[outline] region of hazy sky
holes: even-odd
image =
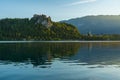
[[[33,14],[45,14],[52,17],[53,20],[56,21],[67,19],[78,17],[89,15],[119,15],[120,13],[120,0],[0,0],[0,18],[4,18],[8,17],[10,18],[21,17],[19,18],[26,17],[30,17],[28,18],[32,17]]]

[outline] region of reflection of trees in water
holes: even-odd
[[[34,65],[35,66],[39,65],[43,65],[44,68],[45,66],[44,65],[51,65],[51,61],[56,58],[58,58],[62,59],[67,58],[69,60],[81,60],[78,62],[84,62],[90,64],[96,64],[100,63],[109,64],[115,63],[113,64],[118,64],[120,60],[120,43],[26,43],[22,44],[18,43],[20,44],[0,44],[0,60],[5,61],[15,62],[19,63],[21,62],[30,64],[30,63]],[[80,47],[80,51],[79,49]]]
[[[62,58],[69,57],[75,54],[75,52],[76,54],[80,46],[80,44],[74,43],[27,43],[29,44],[23,43],[25,44],[0,44],[0,60],[6,61],[17,62],[23,62],[27,61],[26,62],[30,61],[34,66],[37,65],[35,66],[40,65],[49,65],[52,63],[50,63],[52,59],[57,58]]]

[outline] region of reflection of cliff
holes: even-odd
[[[67,58],[67,60],[79,61],[79,63],[87,63],[91,65],[94,64],[120,64],[120,43],[26,43],[22,44],[0,44],[0,60],[4,61],[17,62],[27,62],[31,63],[35,66],[40,65],[49,65],[53,62],[51,62],[54,58],[58,58],[62,59]]]
[[[69,57],[75,54],[75,52],[76,54],[80,46],[80,44],[74,43],[75,44],[71,43],[30,43],[28,44],[0,44],[0,60],[6,61],[17,62],[22,62],[27,61],[25,62],[32,61],[30,62],[34,65],[49,65],[52,63],[50,63],[53,58],[62,58]]]

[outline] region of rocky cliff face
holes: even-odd
[[[76,28],[75,26],[69,24],[56,22],[52,22],[50,17],[48,17],[45,15],[34,15],[29,21],[29,18],[22,18],[24,19],[19,18],[11,19],[12,18],[2,19],[0,21],[0,39],[1,41],[16,40],[14,41],[19,40],[38,40],[36,41],[43,40],[51,41],[54,40],[79,40],[80,38],[80,34]]]
[[[52,26],[53,25],[50,17],[46,17],[48,16],[42,14],[42,15],[35,14],[31,19],[35,24],[41,24],[46,27],[47,27],[47,28]]]

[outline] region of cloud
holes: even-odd
[[[88,3],[98,1],[96,0],[80,0],[82,1],[74,2],[66,5],[69,6],[75,6],[76,5]]]

